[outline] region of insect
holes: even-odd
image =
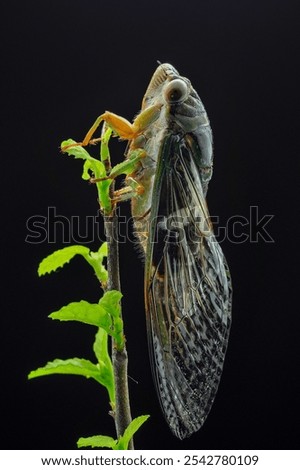
[[[206,202],[206,194],[212,174],[212,132],[205,109],[198,95],[187,78],[181,76],[171,64],[160,64],[152,77],[142,102],[141,112],[132,123],[108,111],[100,116],[80,144],[85,145],[93,141],[92,136],[102,120],[119,136],[129,141],[128,159],[136,149],[144,150],[143,156],[126,179],[127,187],[118,191],[117,200],[130,194],[135,230],[140,244],[145,254],[145,301],[148,338],[153,377],[164,416],[172,432],[180,439],[188,437],[202,426],[212,406],[220,381],[228,340],[231,318],[231,303],[232,291],[229,270],[223,253],[215,238]],[[134,188],[133,181],[140,190],[134,194],[127,188]]]

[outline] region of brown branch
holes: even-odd
[[[117,435],[118,439],[122,435],[132,420],[130,408],[128,385],[128,376],[127,372],[128,364],[128,359],[125,344],[123,349],[121,351],[116,348],[113,341],[112,346],[112,359],[114,374],[116,403],[114,416]],[[115,208],[110,215],[104,217],[106,238],[108,245],[107,270],[108,270],[108,290],[116,290],[120,291],[119,258],[118,235],[118,217]],[[133,440],[131,440],[128,447],[130,450],[134,449]],[[114,191],[112,187],[110,191]]]

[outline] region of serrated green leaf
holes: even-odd
[[[107,255],[107,244],[105,241],[100,247],[97,252],[91,252],[88,248],[81,245],[73,245],[56,251],[50,255],[43,259],[39,266],[38,271],[39,276],[50,273],[70,262],[76,255],[81,255],[88,263],[93,269],[98,279],[104,288],[107,282],[108,276],[107,270],[103,264],[103,260]]]
[[[112,290],[106,292],[100,300],[99,305],[107,311],[111,315],[112,319],[112,325],[111,329],[112,329],[111,333],[107,332],[114,338],[115,342],[115,347],[119,350],[123,350],[125,342],[123,326],[123,321],[121,317],[121,308],[120,301],[123,295],[118,291]]]
[[[82,300],[78,302],[72,302],[67,305],[63,307],[59,310],[52,313],[48,316],[52,319],[63,321],[77,321],[91,325],[103,328],[109,333],[112,327],[112,322],[110,314],[99,304],[92,304],[86,301]]]
[[[107,291],[97,304],[92,304],[84,300],[77,302],[72,302],[57,311],[53,312],[48,316],[52,319],[63,321],[77,321],[102,328],[111,336],[114,338],[118,350],[121,350],[124,346],[123,322],[120,316],[121,310],[119,303],[119,299],[123,296],[119,291]],[[118,313],[120,317],[116,317]]]
[[[102,385],[103,385],[103,381],[101,375],[99,365],[94,364],[90,361],[85,359],[76,358],[66,359],[67,360],[56,359],[52,362],[48,362],[45,366],[30,372],[28,376],[29,379],[35,378],[48,375],[57,374],[62,374],[79,375],[83,376],[87,378],[92,378]]]
[[[108,336],[105,330],[101,328],[97,331],[95,338],[95,341],[93,345],[93,349],[96,357],[99,363],[102,364],[102,363],[107,364],[110,369],[110,366],[112,371],[112,365],[110,357],[108,353]]]
[[[114,410],[115,406],[115,395],[114,378],[112,362],[108,352],[108,336],[105,330],[100,327],[95,337],[95,341],[93,345],[93,349],[96,357],[98,361],[101,375],[104,384],[107,389],[110,399],[111,408]]]
[[[82,179],[87,181],[90,180],[91,176],[89,172],[91,169],[91,164],[87,159],[84,163],[83,168]]]
[[[103,162],[92,157],[83,147],[79,145],[74,145],[77,143],[73,139],[69,139],[62,142],[61,147],[62,151],[70,156],[72,156],[76,159],[81,159],[85,160],[85,162],[82,175],[83,179],[90,179],[89,170],[91,170],[96,180],[106,178],[106,170],[105,166]],[[104,179],[104,180],[96,182],[96,186],[97,188],[100,205],[106,215],[111,212],[112,206],[109,194],[109,188],[113,179]],[[102,150],[102,143],[101,144],[101,156],[103,152],[104,159],[109,158],[108,142],[103,144],[106,148]]]
[[[108,256],[107,255],[107,242],[104,242],[100,247],[97,252],[90,252],[88,257],[86,259],[93,269],[98,279],[104,288],[106,286],[108,278],[108,274],[106,269],[104,265],[103,264],[103,259]]]
[[[116,290],[112,290],[105,292],[105,293],[102,297],[99,302],[99,304],[115,318],[119,318],[121,313],[121,308],[120,301],[122,297],[122,293]]]
[[[144,415],[134,419],[129,425],[122,436],[117,440],[115,440],[109,436],[103,436],[101,435],[84,438],[80,438],[77,442],[77,447],[105,447],[110,448],[116,450],[128,450],[128,445],[133,436],[147,419],[149,418],[149,415]]]
[[[72,156],[76,159],[82,159],[90,163],[90,168],[93,172],[96,178],[102,178],[106,176],[105,165],[101,161],[96,159],[89,154],[83,147],[79,145],[74,145],[78,143],[72,139],[67,140],[62,142],[61,147],[62,151],[70,156]],[[69,148],[65,148],[69,146]]]
[[[45,258],[41,262],[38,268],[38,275],[41,276],[50,273],[55,270],[64,266],[64,264],[69,263],[72,258],[77,255],[81,255],[85,257],[89,257],[89,249],[81,245],[73,245],[56,251]]]
[[[129,424],[124,433],[118,440],[116,447],[116,449],[121,450],[127,450],[128,448],[129,441],[131,440],[133,436],[147,419],[151,416],[149,415],[143,415],[136,418]]]
[[[97,436],[93,436],[84,438],[80,438],[77,442],[77,444],[78,448],[85,447],[90,447],[94,448],[96,447],[101,448],[105,447],[106,448],[115,449],[116,447],[117,441],[111,437],[109,436],[99,435],[95,435]]]
[[[110,138],[113,132],[111,128],[107,128],[103,134],[102,132],[101,143],[100,151],[101,161],[103,162],[107,160],[110,162],[110,157],[109,146],[108,146]]]
[[[78,143],[72,139],[64,140],[61,144],[61,148],[64,153],[66,153],[70,156],[72,156],[76,159],[80,159],[87,160],[93,162],[99,163],[99,160],[97,160],[89,154],[85,148],[80,145],[76,144]],[[65,150],[66,147],[70,147],[66,149]],[[103,167],[103,165],[100,166]]]
[[[106,215],[110,214],[112,209],[112,205],[109,193],[109,189],[112,182],[112,180],[110,179],[105,179],[107,180],[100,181],[96,183],[97,188],[98,192],[98,196],[101,208],[104,212],[105,216]]]
[[[108,246],[107,242],[105,242],[99,247],[98,251],[99,255],[101,258],[102,260],[105,256],[106,258],[108,254]]]

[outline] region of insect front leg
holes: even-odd
[[[97,129],[104,120],[108,127],[112,129],[114,133],[124,140],[132,140],[140,135],[154,122],[158,119],[162,105],[153,105],[141,112],[132,123],[120,116],[111,112],[107,111],[98,117],[82,141],[62,148],[63,152],[72,146],[86,146],[89,144],[96,144],[102,138],[92,138]]]

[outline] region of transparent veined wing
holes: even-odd
[[[165,136],[159,150],[150,217],[150,227],[146,255],[145,278],[145,292],[148,336],[153,376],[164,415],[173,433],[181,439],[187,437],[201,427],[209,412],[216,394],[222,371],[229,333],[231,317],[231,281],[227,264],[221,249],[215,238],[210,221],[204,193],[206,189],[205,172],[202,167],[203,157],[197,150],[196,140],[192,134],[173,134],[169,132]]]

